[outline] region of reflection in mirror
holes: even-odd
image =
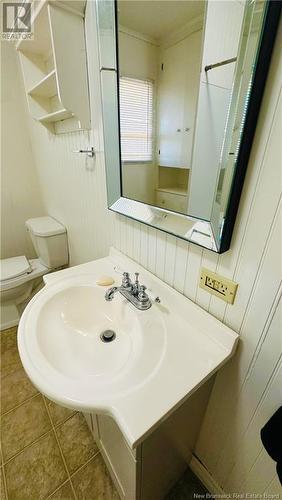
[[[189,181],[192,163],[192,152],[200,74],[202,43],[205,9],[205,2],[191,1],[122,1],[118,2],[118,21],[120,120],[122,172],[122,186],[123,196],[149,204],[187,214]]]
[[[244,179],[279,19],[279,3],[264,0],[224,1],[154,0],[96,0],[103,109],[108,205],[111,210],[221,253],[229,248]]]
[[[219,185],[218,198],[224,181],[224,171],[221,167],[220,159],[238,51],[243,20],[248,10],[242,2],[152,1],[118,1],[119,93],[122,176],[122,193],[124,197],[210,221],[217,185]],[[252,1],[249,7],[257,3]]]
[[[213,201],[211,219],[214,229],[214,236],[219,245],[228,206],[229,198],[230,194],[241,142],[252,85],[255,68],[255,63],[264,19],[265,7],[265,2],[261,1],[255,2],[248,2],[245,9],[243,27],[241,36],[240,49],[233,85],[222,147],[221,152],[218,171],[216,188]]]

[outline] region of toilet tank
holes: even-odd
[[[65,227],[60,223],[51,217],[46,215],[45,217],[33,218],[26,221],[26,226],[30,234],[36,253],[43,265],[44,265],[51,269],[55,269],[64,266],[68,264],[68,253],[67,232]]]

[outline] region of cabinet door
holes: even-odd
[[[159,76],[158,93],[158,131],[159,165],[168,166],[182,166],[182,147],[183,125],[184,89],[183,81],[182,66],[183,51],[182,48],[179,44],[163,51],[161,59],[161,68]]]
[[[202,31],[198,31],[172,46],[164,49],[161,55],[161,68],[159,76],[158,93],[158,129],[159,165],[190,168],[191,166],[191,161],[193,137],[199,85],[200,73],[201,39]]]
[[[98,422],[99,438],[101,451],[110,472],[118,488],[121,497],[125,500],[138,500],[137,489],[137,470],[138,464],[135,452],[129,448],[119,428],[112,418],[104,415],[99,415],[97,418]]]
[[[184,85],[185,89],[184,96],[183,122],[182,149],[182,165],[191,168],[192,164],[192,149],[195,125],[200,79],[200,69],[201,49],[202,31],[197,31],[183,41],[185,55],[184,74]]]

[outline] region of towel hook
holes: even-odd
[[[87,156],[91,158],[95,157],[95,152],[94,147],[90,147],[92,148],[83,149],[75,150],[72,152],[75,153],[87,154]]]

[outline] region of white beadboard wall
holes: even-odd
[[[278,493],[280,487],[274,463],[263,449],[260,439],[260,429],[281,403],[282,370],[281,365],[282,337],[281,290],[281,142],[282,133],[281,126],[281,28],[273,58],[249,165],[236,225],[230,251],[219,256],[176,238],[122,217],[116,217],[115,228],[115,246],[235,330],[240,333],[241,339],[237,353],[231,362],[218,374],[195,451],[197,455],[217,484],[227,493],[235,492]],[[202,265],[238,282],[239,286],[235,304],[231,307],[198,287],[199,273]]]
[[[220,256],[171,236],[107,211],[106,201],[101,104],[95,22],[94,2],[88,1],[86,18],[93,130],[89,133],[81,132],[52,137],[39,124],[31,123],[32,142],[43,196],[48,213],[62,221],[68,230],[71,264],[81,263],[107,254],[109,245],[113,244],[119,249],[240,333],[241,340],[236,356],[218,375],[210,401],[195,452],[218,484],[227,492],[242,491],[277,494],[279,485],[273,461],[264,453],[258,431],[281,403],[280,391],[281,379],[281,232],[280,215],[281,197],[281,58],[279,61],[281,39],[276,45],[262,107],[233,238],[231,250]],[[229,306],[199,288],[198,282],[201,265],[214,270],[239,282],[239,291],[234,306]],[[73,154],[72,150],[93,144],[98,151],[95,162]]]
[[[1,122],[2,120],[1,179],[3,188],[1,194],[1,259],[22,255],[30,257],[35,256],[32,244],[25,227],[25,221],[29,218],[42,215],[44,211],[40,190],[27,127],[27,108],[25,100],[20,70],[14,48],[12,43],[1,43],[1,61],[4,69],[1,73]]]

